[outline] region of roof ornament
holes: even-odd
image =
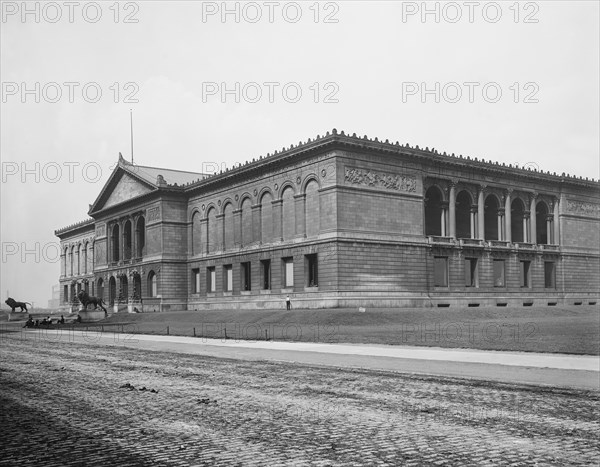
[[[157,175],[156,185],[161,186],[166,186],[167,184],[167,183],[164,178],[164,177],[160,174]]]

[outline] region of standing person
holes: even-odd
[[[286,297],[286,304],[287,310],[291,310],[291,301],[289,295],[289,293]]]

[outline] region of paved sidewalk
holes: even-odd
[[[376,345],[308,343],[298,342],[230,340],[171,336],[64,330],[25,331],[21,334],[24,338],[96,343],[154,350],[250,360],[286,361],[310,364],[398,371],[402,372],[463,377],[501,381],[599,390],[600,357],[595,356],[510,352]]]

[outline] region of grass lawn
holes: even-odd
[[[97,323],[75,324],[76,327],[134,333],[182,335],[214,338],[274,340],[331,343],[359,343],[481,349],[485,350],[551,352],[577,354],[600,355],[600,307],[587,305],[576,306],[439,309],[435,308],[403,309],[369,309],[362,313],[354,309],[275,311],[271,310],[247,310],[193,311],[129,314],[117,314]]]

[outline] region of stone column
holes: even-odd
[[[449,199],[449,236],[456,239],[456,182],[450,182]]]
[[[470,234],[471,239],[475,239],[476,237],[476,221],[477,205],[472,205],[470,211]]]
[[[440,216],[441,236],[443,237],[447,236],[447,217],[448,203],[446,202],[442,202]]]
[[[536,243],[537,241],[536,214],[537,193],[532,193],[530,197],[531,204],[530,211],[530,243]]]
[[[66,276],[66,265],[67,267],[66,258],[66,254],[63,249],[62,251],[61,249],[61,276]]]
[[[272,211],[273,219],[273,241],[282,241],[283,239],[282,225],[283,207],[283,199],[278,199],[271,202],[273,207]]]
[[[554,235],[553,240],[553,244],[560,245],[560,237],[559,214],[559,199],[554,197],[553,208],[553,233]]]
[[[306,238],[306,194],[302,193],[294,196],[295,202],[295,212],[296,234],[297,237]]]
[[[528,228],[529,222],[530,212],[528,211],[524,211],[523,216],[523,242],[525,242],[526,243],[530,241],[530,233]]]
[[[503,241],[504,239],[503,226],[504,208],[500,207],[498,210],[497,217],[497,218],[498,240]]]
[[[477,217],[478,221],[478,238],[483,240],[485,237],[485,221],[484,202],[484,198],[485,186],[483,185],[479,187],[478,198],[478,213]]]
[[[511,206],[511,199],[512,189],[506,190],[505,203],[505,237],[504,237],[507,242],[512,242],[512,235],[511,231],[512,229]]]

